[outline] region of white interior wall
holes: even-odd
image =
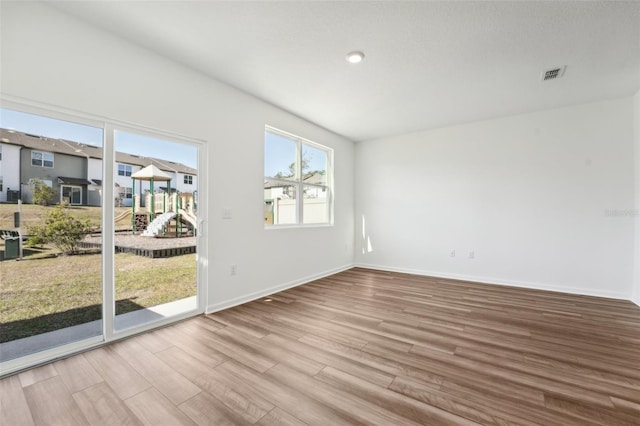
[[[632,300],[638,305],[640,306],[640,90],[634,97],[634,107],[633,112],[635,151],[635,184],[636,198],[635,211],[636,233],[635,245],[636,249],[635,262],[635,282]]]
[[[627,214],[634,206],[633,101],[631,97],[509,117],[360,143],[356,147],[356,265],[439,276],[630,299],[634,270],[634,218]]]
[[[199,182],[207,191],[209,201],[208,234],[208,310],[218,309],[351,266],[353,259],[353,143],[225,85],[59,12],[50,6],[32,2],[2,2],[0,87],[3,95],[21,98],[182,135],[208,142],[209,182]],[[333,148],[335,152],[335,226],[329,227],[265,231],[263,224],[263,144],[265,123]],[[231,209],[232,219],[222,219],[223,209]],[[237,265],[237,276],[230,276],[231,264]]]

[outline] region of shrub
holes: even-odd
[[[33,199],[33,203],[36,204],[46,206],[50,205],[54,199],[55,193],[53,189],[45,184],[41,179],[37,178],[30,179],[29,186],[31,187]]]
[[[48,243],[53,245],[65,254],[72,254],[78,251],[77,243],[92,229],[89,220],[82,221],[74,217],[66,211],[64,205],[58,205],[46,215],[44,226],[36,226],[30,229],[33,236],[29,239],[28,243],[39,244]]]

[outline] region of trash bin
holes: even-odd
[[[15,259],[19,257],[20,237],[5,237],[5,248],[4,259]]]

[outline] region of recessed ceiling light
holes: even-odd
[[[349,53],[348,53],[346,57],[347,61],[354,64],[359,63],[363,60],[365,56],[363,52],[359,51],[353,51]]]

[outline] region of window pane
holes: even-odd
[[[297,223],[296,185],[285,184],[275,181],[266,180],[264,184],[265,216],[265,224],[293,224]]]
[[[328,156],[326,151],[309,145],[303,144],[302,147],[302,179],[304,183],[319,184],[327,184],[327,164]]]
[[[284,179],[296,179],[297,144],[296,142],[281,135],[267,131],[265,133],[265,177]]]
[[[7,191],[0,194],[0,229],[11,231],[11,237],[0,241],[0,256],[9,259],[23,256],[20,262],[0,261],[0,298],[2,305],[0,316],[0,361],[6,361],[102,334],[102,262],[101,245],[86,245],[89,234],[101,234],[102,214],[101,186],[88,183],[91,179],[102,180],[101,162],[103,133],[101,129],[2,108],[0,112],[0,124],[3,142],[3,155],[2,174]],[[20,226],[15,227],[14,213],[20,213]],[[28,148],[36,142],[42,151],[32,151]],[[73,185],[65,185],[64,179],[72,179],[79,183]],[[93,161],[88,163],[88,153]],[[21,208],[16,202],[22,200]],[[66,200],[70,204],[59,204]]]
[[[31,154],[31,164],[34,166],[42,166],[42,153],[34,151]]]
[[[196,252],[197,214],[196,194],[197,188],[197,148],[185,143],[160,139],[124,131],[116,130],[114,136],[116,161],[120,161],[115,179],[116,206],[122,206],[115,210],[115,304],[116,312],[115,327],[118,331],[178,314],[196,308],[196,287],[197,256]],[[192,185],[186,186],[182,177],[185,173],[192,177]]]
[[[54,166],[54,158],[53,154],[49,153],[43,153],[43,163],[44,167],[48,167],[53,168]]]
[[[308,224],[329,223],[328,204],[329,198],[328,196],[329,192],[327,186],[312,186],[304,185],[303,210],[303,223]]]

